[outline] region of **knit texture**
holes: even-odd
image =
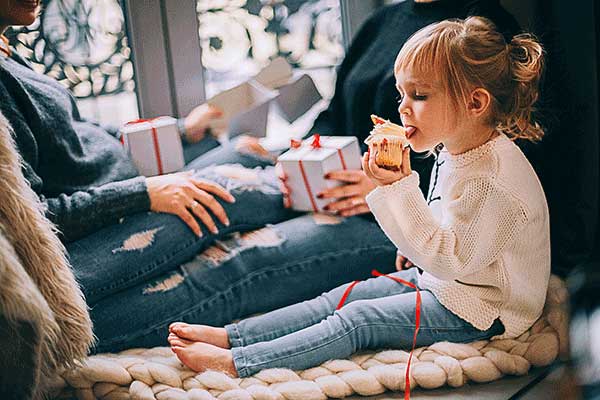
[[[139,177],[136,169],[116,137],[116,130],[106,128],[82,119],[72,96],[58,81],[33,71],[26,61],[14,51],[11,58],[0,55],[0,109],[14,130],[14,139],[23,162],[22,167],[23,174],[45,206],[47,217],[56,224],[62,235],[63,240],[70,241],[84,236],[104,226],[117,222],[120,217],[149,209],[149,203],[144,177]]]
[[[367,146],[363,143],[372,128],[371,114],[376,114],[395,123],[401,123],[397,110],[398,93],[395,87],[395,79],[393,73],[394,62],[399,51],[403,45],[414,32],[432,23],[451,18],[464,18],[470,15],[479,15],[489,18],[509,37],[520,29],[517,22],[507,11],[502,8],[497,0],[485,1],[439,0],[429,3],[416,3],[412,0],[407,0],[396,4],[378,8],[363,24],[354,37],[337,72],[335,91],[328,108],[319,115],[308,135],[318,133],[323,135],[356,136],[364,152]],[[427,191],[427,180],[432,167],[431,159],[417,156],[411,158],[411,165],[424,179],[421,185],[423,192]]]
[[[54,392],[62,398],[95,399],[194,400],[295,400],[345,398],[354,394],[372,396],[388,391],[405,391],[405,374],[409,353],[403,350],[372,350],[359,352],[346,359],[330,360],[318,366],[301,371],[294,371],[284,368],[265,369],[250,377],[233,379],[222,372],[210,371],[197,373],[183,366],[167,346],[148,349],[132,349],[115,354],[100,354],[89,357],[76,368],[67,370],[55,380]],[[527,331],[516,339],[484,340],[468,343],[440,342],[414,350],[410,372],[410,388],[438,389],[446,385],[447,389],[463,386],[469,381],[480,383],[494,381],[507,375],[522,376],[532,368],[548,366],[559,356],[564,360],[568,355],[568,293],[564,282],[552,275],[542,317]],[[427,393],[420,391],[424,397],[429,397]]]
[[[367,202],[385,233],[396,245],[402,254],[424,270],[419,282],[420,287],[431,290],[439,301],[451,311],[481,330],[488,329],[498,317],[503,323],[506,331],[498,338],[509,338],[519,336],[532,325],[542,312],[550,271],[550,245],[548,209],[543,190],[531,166],[517,146],[503,134],[481,146],[460,155],[450,155],[446,150],[441,152],[436,163],[437,169],[433,175],[427,202],[420,191],[418,174],[413,174],[391,185],[379,187],[367,196]]]

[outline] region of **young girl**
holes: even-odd
[[[410,169],[409,148],[404,150],[401,170],[395,172],[379,168],[375,163],[376,148],[371,148],[363,159],[363,169],[378,186],[366,199],[382,228],[401,252],[399,272],[392,274],[417,286],[421,291],[421,317],[416,346],[426,346],[438,341],[467,342],[494,337],[513,338],[527,330],[540,315],[544,304],[550,267],[549,218],[544,193],[532,167],[511,139],[518,138],[534,140],[541,138],[543,132],[531,119],[532,104],[537,100],[537,87],[542,67],[542,47],[528,35],[517,36],[508,45],[487,19],[472,17],[465,20],[445,21],[425,27],[408,40],[399,53],[394,70],[400,98],[399,110],[412,150],[437,152],[436,169],[432,175],[429,197],[425,199],[419,189],[419,176]],[[330,359],[344,358],[361,349],[390,348],[411,348],[415,327],[416,291],[384,276],[358,283],[351,291],[343,308],[335,310],[349,285],[341,286],[312,300],[290,306],[222,328],[176,323],[171,325],[169,339],[172,349],[183,363],[195,370],[218,369],[235,376],[246,377],[266,368],[285,367],[299,370],[318,365]],[[404,269],[407,260],[423,269],[422,275],[417,268]]]

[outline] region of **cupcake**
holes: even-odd
[[[406,132],[404,128],[387,120],[381,118],[375,115],[371,115],[374,126],[365,142],[368,146],[377,146],[377,152],[375,161],[378,166],[386,169],[395,171],[399,170],[402,163],[403,154],[403,150],[408,144],[406,137]]]

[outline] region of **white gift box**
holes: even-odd
[[[332,201],[330,199],[318,199],[317,194],[327,189],[343,185],[343,182],[324,178],[325,174],[337,170],[346,170],[361,169],[361,160],[360,151],[356,137],[321,136],[316,135],[304,141],[299,146],[293,147],[278,158],[283,170],[287,177],[286,183],[290,189],[291,193],[290,198],[293,210],[304,211],[324,212],[323,207]]]
[[[223,116],[210,122],[210,126],[214,131],[219,132],[227,131],[230,138],[243,133],[258,137],[265,137],[266,131],[269,105],[271,100],[277,96],[277,92],[270,90],[259,83],[250,81],[241,84],[233,88],[222,92],[207,100],[207,103],[215,106],[219,108],[223,111]]]
[[[176,119],[171,117],[159,117],[154,119],[133,121],[121,127],[121,141],[129,153],[140,174],[146,176],[160,175],[180,170],[185,164],[181,139],[177,127]]]

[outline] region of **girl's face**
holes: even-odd
[[[31,25],[35,20],[39,6],[41,0],[0,0],[0,33],[4,32],[5,29],[13,25]]]
[[[410,71],[398,70],[395,75],[397,89],[399,93],[399,105],[398,110],[403,124],[407,131],[407,138],[413,150],[417,152],[432,151],[438,144],[450,141],[456,136],[458,119],[451,100],[445,91],[433,76],[416,76]]]

